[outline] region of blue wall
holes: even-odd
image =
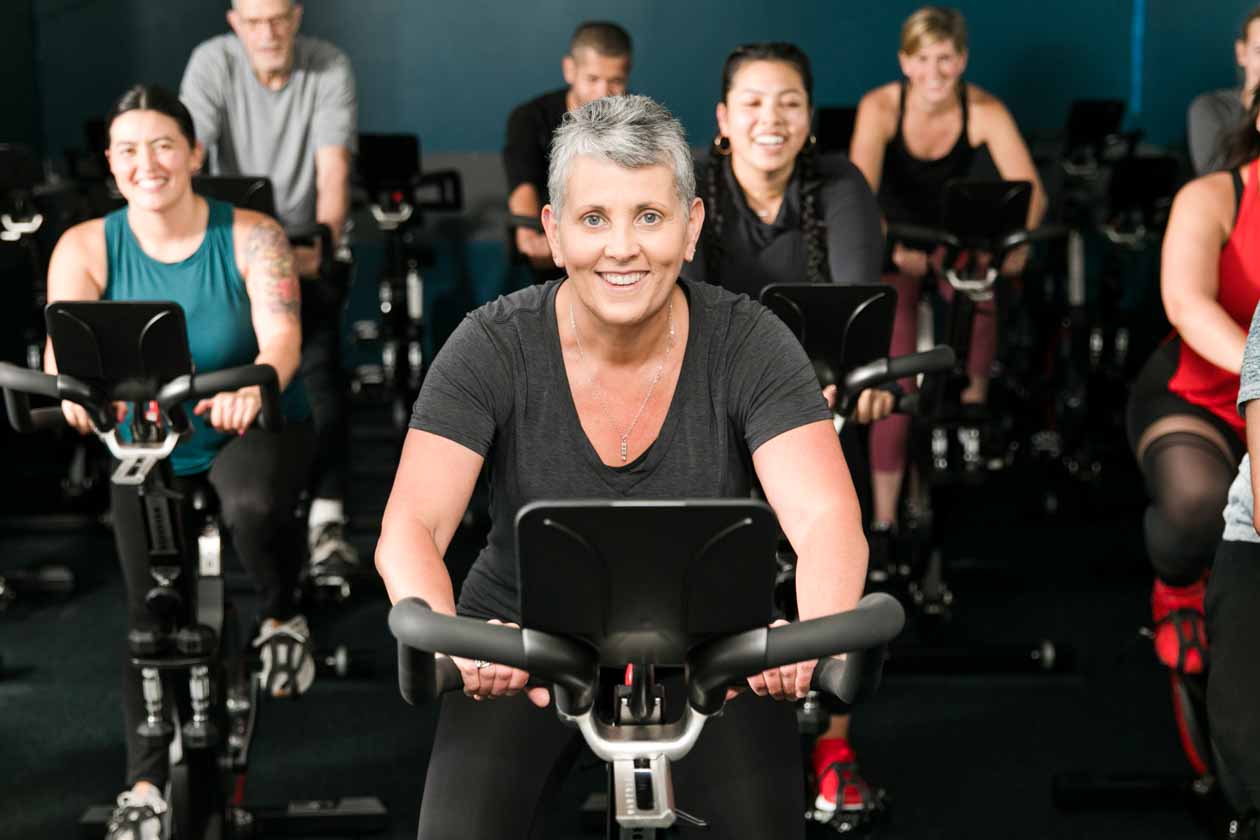
[[[562,84],[558,63],[576,20],[608,17],[625,25],[636,38],[635,89],[661,99],[680,115],[697,145],[711,136],[720,62],[733,45],[747,40],[780,39],[797,41],[815,60],[819,104],[853,104],[868,87],[896,77],[895,53],[900,22],[918,2],[872,4],[826,0],[693,0],[689,2],[588,0],[417,2],[410,0],[312,0],[307,4],[305,31],[335,41],[351,55],[359,80],[362,130],[419,132],[430,151],[490,150],[500,146],[506,113],[519,101]],[[221,0],[33,0],[42,131],[50,153],[79,143],[83,117],[101,113],[128,84],[142,79],[177,84],[189,51],[200,40],[226,30]],[[971,79],[1005,99],[1027,134],[1046,134],[1062,126],[1070,100],[1087,97],[1129,97],[1130,33],[1135,0],[1064,0],[1034,4],[977,0],[962,4],[972,31]],[[1187,3],[1182,0],[1145,0],[1147,37],[1144,53],[1143,111],[1137,121],[1157,143],[1180,143],[1185,106],[1197,91],[1229,84],[1233,76],[1230,40],[1250,0]]]

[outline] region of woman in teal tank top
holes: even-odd
[[[282,386],[286,428],[273,433],[252,427],[262,403],[257,387],[221,393],[190,406],[194,431],[170,456],[179,490],[207,481],[219,496],[222,521],[258,592],[260,631],[254,642],[264,661],[263,679],[275,696],[291,696],[309,689],[314,673],[309,630],[293,599],[305,540],[292,514],[310,467],[313,437],[305,395],[297,375],[301,339],[299,286],[292,255],[281,227],[269,217],[196,195],[191,182],[204,157],[188,112],[173,93],[154,86],[136,86],[119,100],[109,118],[109,167],[128,206],[72,228],[58,242],[49,264],[48,300],[173,300],[183,307],[189,329],[190,352],[196,369],[203,372],[250,363],[271,364]],[[124,703],[128,764],[127,788],[119,797],[109,837],[127,840],[156,823],[166,807],[161,794],[168,776],[166,746],[147,743],[135,731],[146,714],[137,673],[126,664]],[[133,629],[153,626],[144,598],[149,582],[144,536],[120,527],[115,531],[128,594],[129,624]],[[83,434],[93,431],[83,408],[63,402],[66,420]],[[49,345],[44,367],[54,373],[57,365]]]

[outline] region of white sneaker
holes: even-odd
[[[307,693],[313,682],[316,668],[312,653],[313,649],[309,627],[304,616],[298,615],[283,623],[271,618],[263,621],[258,636],[251,642],[259,651],[262,666],[259,677],[262,689],[273,697],[287,697]]]
[[[130,790],[122,792],[117,798],[116,806],[107,824],[106,840],[162,840],[166,837],[165,822],[168,806],[161,794],[155,787],[150,787],[143,795]]]

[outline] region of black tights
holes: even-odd
[[[1208,674],[1207,703],[1210,729],[1226,773],[1222,779],[1238,789],[1230,793],[1236,807],[1260,812],[1260,712],[1260,656],[1256,653],[1260,638],[1260,543],[1226,541],[1221,543],[1207,590],[1206,607],[1207,634],[1211,642],[1210,668]]]
[[[557,787],[583,748],[578,731],[559,722],[554,707],[539,709],[522,695],[488,701],[476,701],[457,693],[444,698],[423,794],[419,831],[421,840],[467,837],[482,840],[518,840],[549,837],[543,824],[544,801]],[[694,749],[672,767],[677,806],[710,822],[712,837],[804,838],[802,764],[793,704],[744,694],[729,702],[722,716],[709,720]],[[671,694],[680,686],[668,684]]]
[[[1237,472],[1237,466],[1216,444],[1202,436],[1188,431],[1177,431],[1162,435],[1150,442],[1142,456],[1140,464],[1151,500],[1144,519],[1147,553],[1158,577],[1171,586],[1186,586],[1198,580],[1210,565],[1223,530],[1223,515],[1229,487]]]

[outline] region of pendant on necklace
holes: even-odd
[[[627,462],[628,448],[628,441],[626,436],[622,436],[620,443],[620,456],[623,463]]]

